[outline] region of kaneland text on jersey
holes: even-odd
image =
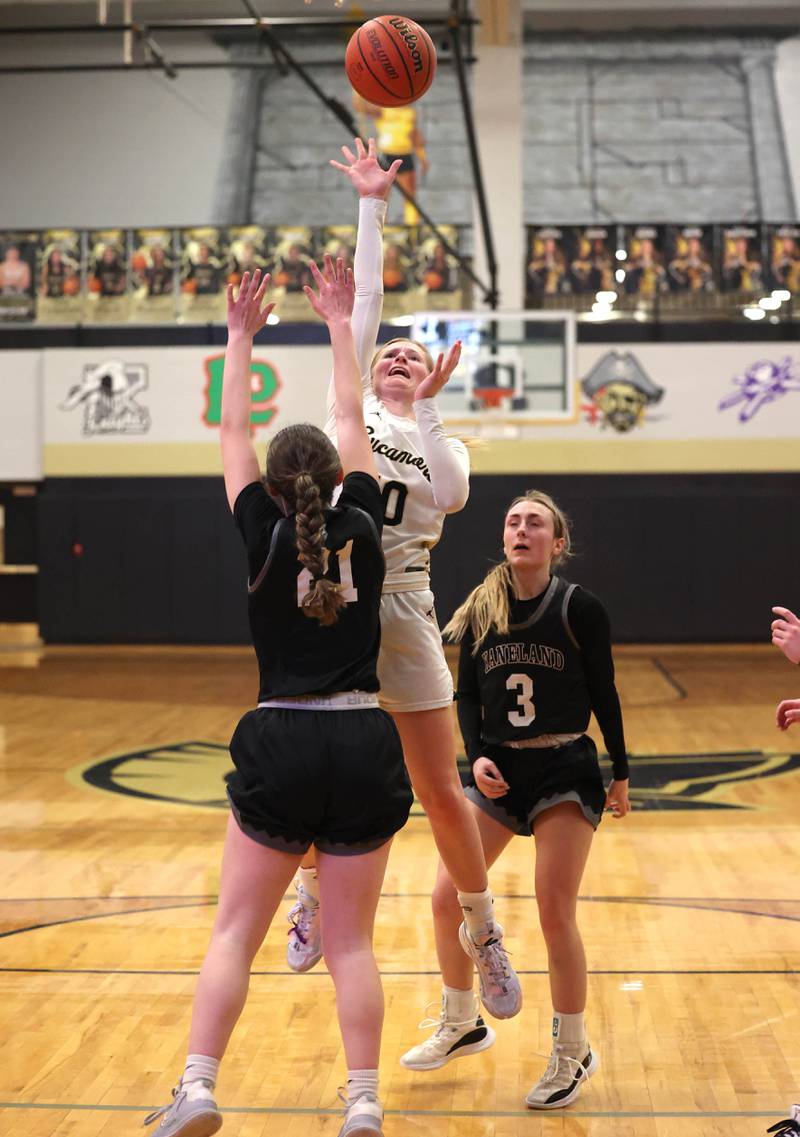
[[[564,670],[565,662],[563,653],[558,649],[549,646],[536,643],[515,642],[491,647],[481,653],[485,671],[487,673],[498,667],[511,664],[530,663],[560,671]]]

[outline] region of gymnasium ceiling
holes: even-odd
[[[521,0],[527,26],[544,30],[649,27],[781,27],[800,31],[800,7],[796,1],[768,0]],[[447,15],[448,0],[405,0],[400,4],[379,0],[345,0],[340,7],[332,0],[253,0],[254,7],[265,17],[337,16],[347,14],[358,18],[384,13],[387,9],[400,8],[404,14],[421,19]],[[57,23],[93,23],[97,21],[98,0],[0,0],[0,26]],[[139,21],[208,18],[242,18],[248,15],[244,0],[133,0],[134,20]],[[471,8],[478,15],[482,9],[500,9],[519,0],[472,0]],[[107,0],[110,22],[122,20],[122,0]]]

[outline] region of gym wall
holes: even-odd
[[[535,485],[552,493],[574,518],[577,555],[567,574],[600,594],[611,610],[616,638],[626,642],[758,641],[764,637],[772,603],[795,603],[799,529],[790,523],[800,489],[800,392],[793,377],[800,374],[797,342],[763,344],[580,344],[577,371],[584,380],[607,360],[637,360],[639,383],[617,389],[615,402],[596,401],[581,388],[574,422],[527,427],[516,440],[492,440],[474,452],[471,497],[465,511],[448,519],[432,570],[442,623],[499,553],[503,510],[516,493]],[[217,439],[221,348],[44,349],[40,354],[45,479],[39,501],[39,554],[42,577],[41,633],[49,642],[246,642],[245,559],[224,498]],[[272,346],[265,341],[254,350],[256,441],[259,449],[289,421],[322,420],[329,354],[323,346]],[[96,380],[108,375],[101,401]]]

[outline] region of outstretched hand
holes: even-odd
[[[252,339],[265,324],[275,306],[275,302],[270,302],[262,310],[262,305],[267,288],[270,282],[270,274],[265,274],[262,278],[260,269],[256,269],[252,275],[247,271],[243,275],[236,299],[234,299],[234,286],[230,283],[227,288],[227,322],[229,337],[239,335]]]
[[[384,170],[380,165],[377,158],[375,141],[370,137],[367,151],[361,139],[355,138],[356,155],[346,145],[341,148],[347,163],[346,165],[334,160],[329,161],[332,166],[346,174],[361,197],[374,197],[386,200],[401,164],[401,159],[394,160],[388,170]]]
[[[317,292],[309,286],[304,286],[304,291],[314,311],[328,324],[349,320],[352,313],[355,296],[355,287],[352,269],[345,267],[343,259],[338,257],[335,266],[330,255],[324,256],[324,270],[320,271],[319,267],[312,261],[309,266],[315,281]]]
[[[784,607],[774,606],[772,610],[778,618],[771,623],[772,643],[779,647],[788,660],[795,664],[800,664],[800,620],[796,614]]]
[[[459,362],[461,351],[461,341],[456,341],[449,350],[446,359],[443,353],[439,354],[433,369],[420,383],[416,389],[414,396],[414,401],[422,399],[435,397],[446,384]]]
[[[776,723],[778,728],[785,731],[794,723],[800,723],[800,699],[789,699],[781,701],[776,709]]]

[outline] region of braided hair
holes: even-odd
[[[329,505],[341,471],[339,455],[328,437],[319,429],[309,424],[298,424],[284,428],[273,439],[268,450],[266,466],[266,480],[270,488],[280,495],[295,514],[298,559],[311,575],[311,584],[301,603],[303,613],[310,618],[315,618],[325,627],[336,622],[339,611],[346,603],[339,585],[325,577],[328,561],[328,551],[326,547],[325,508]]]

